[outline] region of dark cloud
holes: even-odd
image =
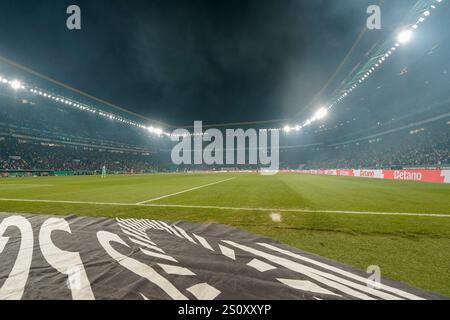
[[[0,6],[0,54],[87,92],[149,117],[175,124],[187,124],[196,119],[215,123],[222,122],[260,120],[291,117],[299,112],[321,88],[350,48],[364,24],[366,16],[365,11],[370,1],[348,0],[281,1],[269,0],[228,0],[100,1],[15,1],[3,0]],[[82,31],[69,31],[65,28],[66,6],[75,3],[82,8]]]

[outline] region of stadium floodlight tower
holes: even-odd
[[[402,44],[406,44],[406,43],[410,42],[413,36],[413,34],[412,30],[408,29],[405,29],[400,32],[397,37],[398,42]]]

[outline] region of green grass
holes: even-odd
[[[214,222],[232,225],[249,232],[267,236],[286,244],[363,269],[371,265],[379,265],[383,275],[428,290],[450,296],[450,185],[380,180],[359,178],[279,174],[275,176],[262,176],[255,174],[167,174],[120,176],[108,176],[105,180],[95,176],[81,177],[15,178],[0,180],[0,198],[25,199],[35,199],[132,204],[199,186],[234,177],[235,179],[159,200],[151,203],[170,205],[167,207],[156,207],[32,202],[0,201],[0,211],[51,214],[72,214],[94,216],[149,218],[171,220],[185,220],[197,222]],[[428,213],[449,214],[449,217],[404,216],[396,215],[362,215],[319,212],[322,210]],[[257,208],[289,209],[302,208],[318,211],[309,213],[281,211],[282,223],[274,223],[270,217],[270,211],[262,211]],[[210,206],[224,207],[255,208],[249,211],[206,208],[191,208],[171,207],[171,205]]]

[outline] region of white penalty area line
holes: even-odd
[[[192,191],[207,187],[221,183],[235,179],[237,177],[234,177],[230,178],[222,180],[207,184],[195,187],[177,192],[170,194],[151,199],[137,203],[136,204],[140,205],[159,200],[174,196]]]
[[[418,216],[427,217],[450,218],[450,214],[417,213],[393,212],[383,212],[361,211],[330,210],[322,210],[298,209],[294,208],[290,209],[276,208],[252,208],[246,207],[242,208],[236,207],[210,206],[187,205],[165,204],[144,204],[122,203],[100,202],[75,201],[65,200],[52,200],[30,199],[18,199],[0,198],[0,201],[7,202],[45,203],[70,204],[93,205],[133,207],[151,207],[174,208],[203,209],[221,210],[242,211],[280,212],[314,213],[346,214],[363,215],[376,215],[399,216]]]

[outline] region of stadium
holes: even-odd
[[[0,4],[0,199],[0,299],[25,300],[408,300],[437,300],[450,298],[450,83],[449,2],[444,0],[382,1],[371,12],[368,1],[286,1],[283,5],[268,1],[216,2],[130,2],[129,7],[119,1],[103,6],[79,0],[77,10],[65,12],[70,3],[42,1],[46,24],[21,10],[31,4]],[[71,14],[81,13],[80,30],[68,30]],[[376,18],[377,8],[381,9],[381,28],[370,28],[369,22]]]

